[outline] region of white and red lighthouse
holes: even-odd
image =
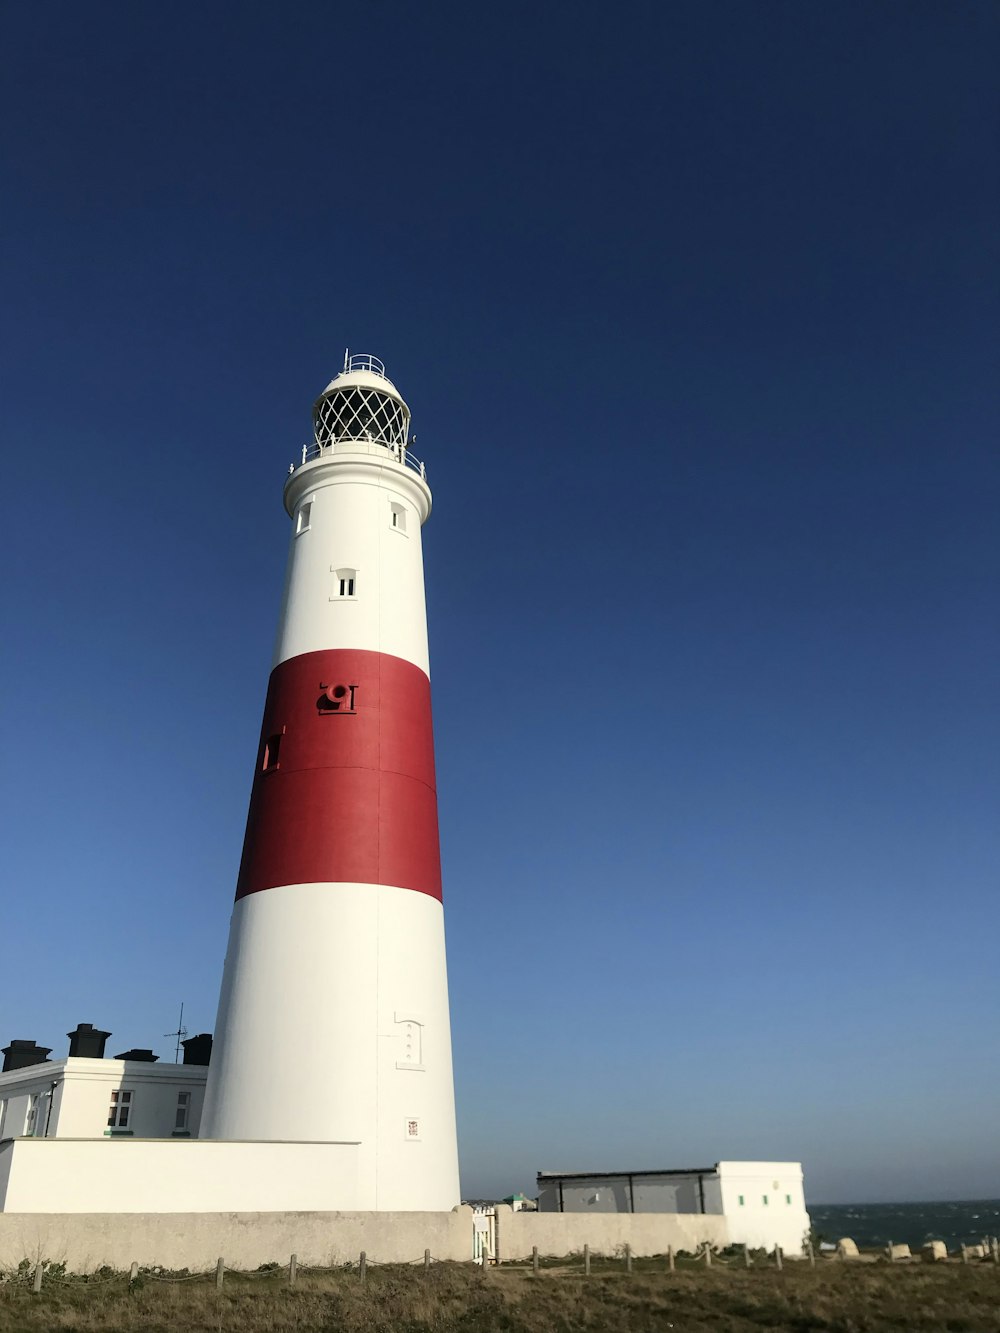
[[[286,585],[266,703],[225,968],[201,1134],[209,1138],[357,1143],[357,1206],[380,1210],[449,1209],[460,1202],[421,539],[432,501],[423,466],[408,453],[409,409],[375,357],[349,357],[314,407],[314,440],[286,481],[283,503],[293,522]]]

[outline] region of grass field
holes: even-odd
[[[102,1274],[91,1280],[53,1278],[35,1295],[29,1279],[0,1284],[0,1331],[44,1330],[142,1330],[149,1333],[221,1333],[232,1330],[266,1333],[421,1333],[425,1330],[468,1333],[569,1333],[584,1329],[592,1333],[741,1333],[762,1329],[833,1333],[930,1333],[996,1333],[1000,1328],[1000,1269],[993,1266],[853,1264],[822,1263],[814,1270],[804,1263],[746,1271],[736,1266],[665,1273],[663,1263],[637,1262],[634,1273],[626,1274],[619,1265],[599,1264],[587,1278],[575,1266],[547,1267],[536,1277],[523,1267],[483,1271],[470,1265],[436,1264],[428,1271],[389,1266],[370,1269],[363,1284],[355,1271],[300,1275],[292,1289],[286,1273],[243,1275],[227,1273],[221,1292],[211,1279],[167,1281],[145,1277],[130,1291],[126,1275]]]

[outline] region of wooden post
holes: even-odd
[[[532,1266],[533,1274],[537,1277],[539,1270],[539,1258],[537,1246],[532,1246]]]
[[[775,1247],[775,1254],[776,1266],[778,1270],[782,1270],[783,1266],[783,1255],[781,1246],[776,1244]]]
[[[708,1242],[705,1242],[704,1247],[704,1259],[706,1268],[710,1268],[712,1263],[711,1246]]]
[[[138,1263],[134,1260],[130,1266],[129,1281],[130,1288],[136,1281],[138,1274]]]
[[[365,1251],[360,1252],[359,1269],[359,1276],[362,1283],[366,1283],[367,1265],[367,1256]]]
[[[811,1241],[807,1241],[806,1246],[808,1260],[811,1267],[815,1267],[816,1262],[814,1248]]]
[[[289,1272],[289,1285],[295,1286],[297,1275],[297,1254],[293,1253],[290,1257]]]
[[[961,1260],[963,1265],[968,1264],[968,1257],[967,1248],[964,1242],[961,1245]]]
[[[893,1246],[891,1240],[887,1241],[886,1251],[887,1257],[890,1263],[894,1262],[893,1261]]]
[[[32,1289],[34,1294],[39,1294],[42,1289],[42,1279],[43,1275],[41,1262],[36,1264],[34,1272],[33,1288]]]
[[[583,1249],[584,1271],[585,1276],[589,1276],[591,1272],[591,1261],[589,1245],[585,1243]]]
[[[223,1288],[225,1266],[223,1257],[219,1257],[217,1261],[216,1274],[216,1288],[220,1290]]]
[[[751,1268],[752,1264],[749,1245],[745,1243],[743,1247],[744,1261],[744,1266],[747,1270]]]
[[[672,1244],[667,1247],[667,1255],[668,1271],[671,1273],[675,1271],[675,1254]]]
[[[626,1243],[624,1248],[625,1256],[625,1266],[627,1274],[632,1272],[632,1255],[630,1243]]]
[[[424,1255],[424,1268],[425,1274],[429,1272],[431,1265],[431,1253],[429,1248],[425,1248]]]
[[[996,1237],[992,1237],[991,1254],[994,1265],[1000,1265],[1000,1240]]]

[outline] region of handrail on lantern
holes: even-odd
[[[373,443],[378,443],[396,462],[417,472],[422,479],[426,479],[426,470],[424,462],[416,458],[405,445],[389,445],[376,441],[353,441],[348,438],[320,445],[315,441],[302,445],[301,462],[296,466],[301,466],[308,462],[334,452],[350,452],[353,444],[361,444],[368,446]],[[295,471],[296,465],[292,464],[289,471]]]
[[[376,357],[367,354],[351,355],[348,349],[345,353],[344,373],[359,371],[369,372],[387,379],[384,363]]]

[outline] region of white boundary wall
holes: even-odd
[[[13,1268],[24,1258],[65,1263],[69,1272],[89,1272],[104,1265],[126,1271],[133,1261],[144,1267],[187,1268],[198,1273],[211,1270],[220,1256],[229,1268],[251,1270],[270,1262],[287,1264],[292,1253],[306,1266],[334,1266],[357,1260],[363,1250],[374,1263],[422,1261],[425,1248],[438,1260],[470,1261],[472,1253],[472,1209],[463,1206],[450,1213],[288,1212],[61,1214],[30,1213],[0,1213],[0,1268]]]
[[[289,1143],[155,1139],[24,1139],[0,1141],[0,1218],[6,1213],[182,1213],[244,1211],[327,1210],[333,1207],[358,1209],[357,1143]]]
[[[693,1251],[705,1241],[724,1248],[729,1242],[727,1219],[721,1215],[649,1213],[626,1214],[550,1213],[523,1211],[514,1212],[510,1205],[498,1204],[496,1208],[496,1256],[501,1263],[530,1258],[534,1246],[545,1256],[564,1256],[582,1251],[585,1243],[594,1255],[615,1255],[628,1243],[636,1257],[665,1254],[668,1249]]]

